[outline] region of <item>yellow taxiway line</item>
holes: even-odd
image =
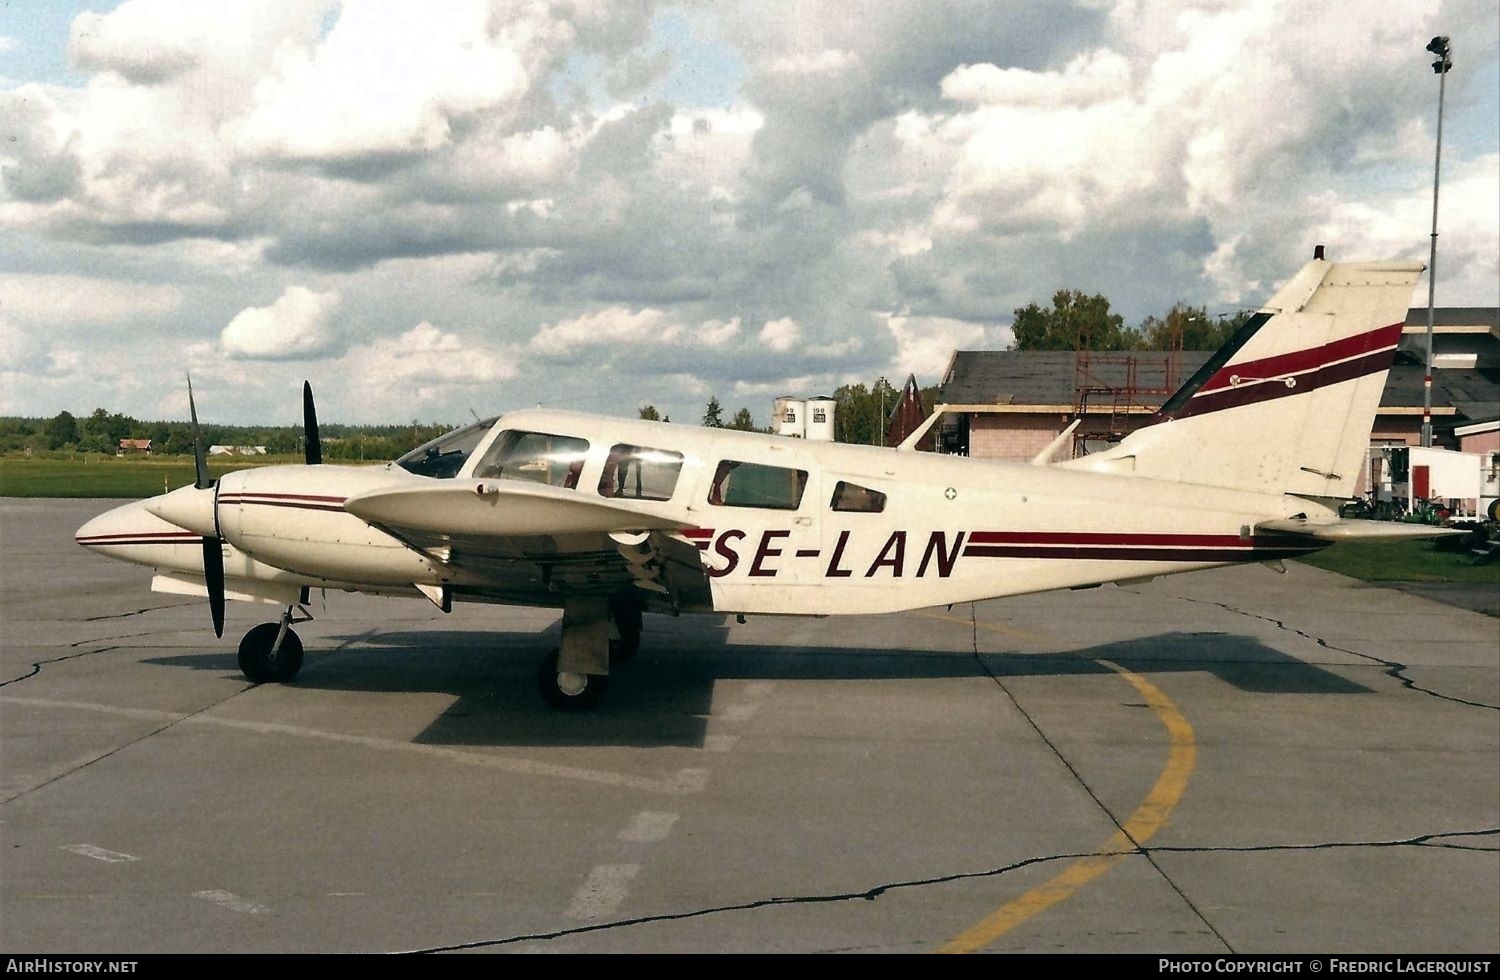
[[[1181,801],[1196,763],[1195,733],[1191,725],[1164,692],[1139,675],[1110,661],[1099,659],[1098,663],[1118,673],[1141,693],[1153,712],[1169,733],[1171,747],[1165,767],[1143,801],[1118,830],[1092,854],[1074,861],[1050,880],[1006,904],[948,941],[938,953],[965,953],[980,950],[1039,913],[1069,898],[1080,888],[1104,874],[1142,846],[1166,824],[1174,808]]]

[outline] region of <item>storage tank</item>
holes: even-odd
[[[815,441],[834,441],[835,437],[834,419],[836,406],[836,401],[832,398],[824,396],[807,399],[806,409],[805,438]]]
[[[773,430],[775,434],[800,438],[806,436],[806,418],[807,402],[803,399],[787,396],[783,396],[774,400],[773,407]]]

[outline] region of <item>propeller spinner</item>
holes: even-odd
[[[225,578],[222,540],[218,523],[218,485],[208,472],[190,375],[187,379],[195,466],[194,486],[180,488],[146,503],[146,510],[161,518],[200,535],[203,571],[215,635],[222,637],[225,608]],[[319,465],[322,461],[321,444],[314,401],[310,383],[304,382],[303,394],[305,458],[307,465]]]

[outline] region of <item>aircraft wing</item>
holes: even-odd
[[[565,593],[612,594],[631,586],[646,592],[653,606],[676,609],[707,606],[709,590],[699,547],[674,533],[694,526],[659,515],[630,501],[586,497],[573,490],[516,481],[443,480],[440,485],[370,491],[345,500],[345,509],[448,567],[461,571],[473,591],[507,601],[534,602]]]
[[[1361,540],[1421,539],[1468,533],[1466,530],[1396,522],[1353,519],[1342,519],[1316,524],[1303,517],[1261,521],[1255,525],[1256,532],[1273,532],[1303,535],[1330,542]]]

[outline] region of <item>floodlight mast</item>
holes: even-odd
[[[1436,57],[1431,67],[1440,78],[1434,173],[1432,224],[1428,270],[1429,290],[1426,337],[1426,364],[1424,378],[1424,402],[1420,442],[1423,447],[1432,446],[1432,388],[1434,364],[1433,346],[1438,206],[1443,111],[1446,75],[1452,66],[1450,38],[1446,36],[1434,36],[1425,48]]]

